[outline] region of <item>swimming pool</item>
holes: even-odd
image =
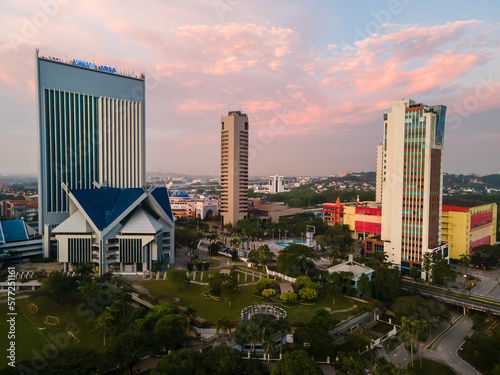
[[[277,245],[286,247],[291,245],[292,244],[304,244],[307,242],[304,240],[300,240],[296,239],[292,241],[294,242],[286,242],[288,243],[280,242],[276,242]]]

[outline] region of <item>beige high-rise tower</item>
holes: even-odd
[[[223,225],[230,223],[236,225],[238,221],[247,217],[248,213],[248,124],[248,116],[240,111],[230,111],[227,116],[221,118],[221,211]]]
[[[407,274],[412,267],[421,268],[424,255],[429,252],[439,252],[444,258],[448,258],[448,244],[441,242],[442,173],[442,160],[446,107],[441,105],[429,106],[408,99],[392,102],[392,111],[384,115],[384,133],[382,165],[382,222],[381,239],[384,243],[384,250],[388,256],[388,261],[400,267],[402,272]]]

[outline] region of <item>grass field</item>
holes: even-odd
[[[39,298],[35,300],[30,297],[16,301],[16,350],[16,362],[34,359],[37,353],[49,353],[52,347],[61,348],[67,346],[78,346],[100,348],[103,340],[93,330],[93,321],[89,321],[89,314],[85,315],[78,314],[77,306],[60,306],[52,301],[44,298]],[[6,319],[7,303],[0,303],[0,331],[2,336],[0,340],[0,348],[3,353],[7,353],[8,345],[7,333],[9,327]],[[44,320],[46,315],[54,316],[59,318],[59,324],[54,326],[45,324]],[[75,333],[81,343],[75,343],[73,339],[69,338],[67,333],[68,329]],[[38,307],[38,313],[29,312],[28,307],[33,301]],[[0,369],[7,365],[7,358],[3,354],[0,359]]]
[[[166,302],[187,307],[191,306],[195,308],[199,317],[211,321],[215,321],[224,315],[231,320],[238,320],[242,309],[251,305],[264,303],[264,299],[254,295],[255,289],[254,285],[240,287],[240,292],[231,302],[231,307],[226,301],[207,298],[204,294],[209,290],[207,286],[195,284],[189,284],[175,291],[168,281],[158,280],[141,280],[136,283],[148,289],[152,297],[160,302]],[[304,322],[309,321],[310,316],[314,310],[320,307],[328,307],[333,310],[341,310],[351,308],[353,304],[352,300],[339,296],[335,296],[335,304],[333,304],[333,295],[328,294],[319,299],[316,304],[307,305],[299,304],[289,307],[280,304],[276,301],[272,303],[284,308],[287,311],[289,319]],[[332,314],[334,318],[340,320],[352,314],[353,312]]]

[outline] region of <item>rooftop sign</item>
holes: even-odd
[[[73,64],[76,65],[84,67],[93,69],[107,72],[112,73],[116,73],[116,68],[105,66],[103,65],[97,66],[93,63],[75,59],[73,59]]]

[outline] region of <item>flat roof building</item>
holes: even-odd
[[[36,91],[39,151],[39,227],[44,236],[44,256],[49,256],[51,230],[68,217],[69,200],[62,186],[63,182],[69,189],[93,189],[100,186],[123,188],[140,188],[145,182],[145,76],[138,77],[118,74],[115,68],[77,60],[62,61],[62,59],[39,56],[38,49],[35,54]]]
[[[378,184],[382,183],[381,191],[382,197],[382,215],[381,240],[385,241],[384,249],[388,256],[388,261],[400,267],[403,273],[414,267],[420,269],[425,254],[429,252],[440,252],[445,259],[448,255],[448,245],[442,242],[441,233],[442,183],[442,168],[446,107],[441,105],[428,106],[409,99],[392,102],[392,112],[384,114],[383,123],[383,142],[381,166],[382,178],[377,180]]]
[[[221,121],[221,212],[223,225],[230,223],[235,226],[239,220],[246,218],[248,215],[248,165],[249,127],[248,116],[240,111],[230,111],[227,116],[222,116]]]

